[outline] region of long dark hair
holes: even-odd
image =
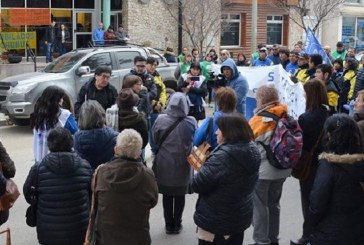
[[[219,129],[222,133],[224,139],[224,143],[228,143],[228,144],[240,142],[239,141],[249,142],[253,140],[254,139],[253,132],[247,121],[241,113],[233,112],[235,113],[228,113],[223,115],[217,119],[216,123]]]
[[[327,91],[325,86],[324,86],[323,82],[317,79],[311,79],[304,84],[304,88],[306,95],[306,111],[312,112],[316,109],[320,108],[323,105],[328,105]]]
[[[363,143],[359,129],[356,122],[352,118],[346,114],[340,113],[342,114],[335,114],[327,119],[324,125],[325,133],[323,139],[323,143],[326,152],[330,152],[336,154],[342,155],[343,154],[348,154],[363,153]]]
[[[65,92],[63,89],[56,86],[50,86],[45,89],[35,105],[34,110],[31,116],[30,124],[31,128],[40,129],[45,129],[47,130],[53,128],[57,123],[61,105],[59,103],[61,99],[65,97]]]

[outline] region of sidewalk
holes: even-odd
[[[5,126],[9,125],[8,123],[8,119],[9,120],[7,116],[4,115],[6,114],[0,113],[0,127],[3,126]]]

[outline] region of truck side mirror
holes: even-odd
[[[90,67],[88,66],[80,66],[76,71],[76,75],[81,76],[85,74],[91,73],[90,72]]]

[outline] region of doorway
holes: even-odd
[[[73,28],[74,32],[73,39],[73,47],[74,49],[79,48],[85,48],[91,46],[92,42],[92,29],[93,11],[74,11],[73,19]]]

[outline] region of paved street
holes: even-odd
[[[152,240],[154,245],[193,245],[198,243],[195,234],[195,226],[192,219],[197,196],[197,194],[186,196],[186,205],[183,220],[184,229],[180,235],[166,235],[164,231],[164,222],[161,195],[157,206],[152,210],[150,219]],[[15,162],[17,169],[15,180],[22,192],[22,186],[30,168],[33,163],[32,144],[32,132],[28,127],[8,126],[4,126],[0,128],[0,138]],[[289,245],[289,238],[294,238],[300,236],[302,219],[300,208],[299,189],[297,180],[290,178],[285,182],[281,205],[282,209],[281,218],[281,240],[280,244]],[[0,228],[10,226],[12,235],[12,244],[17,245],[21,245],[38,244],[36,236],[35,228],[28,227],[25,222],[25,211],[28,206],[25,201],[24,197],[20,196],[14,207],[11,209],[9,221]],[[250,227],[245,233],[245,237],[244,244],[248,244],[253,243],[252,238],[252,228]],[[0,235],[0,244],[5,244],[5,237]],[[148,148],[147,153],[147,161],[150,162],[150,151]]]

